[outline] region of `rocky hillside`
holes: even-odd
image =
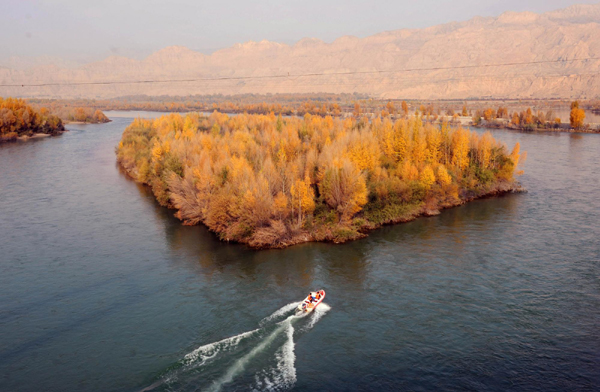
[[[56,65],[38,65],[29,69],[0,68],[0,84],[27,84],[46,83],[154,80],[177,79],[224,79],[160,83],[91,85],[76,86],[0,87],[0,96],[106,98],[134,94],[162,95],[263,93],[359,92],[385,98],[445,99],[452,98],[596,98],[600,96],[600,5],[578,5],[544,14],[507,12],[496,18],[475,18],[465,22],[446,24],[423,29],[399,30],[386,32],[361,39],[345,35],[329,44],[317,39],[303,39],[292,46],[268,41],[243,43],[206,55],[181,47],[167,47],[140,61],[121,57],[109,57],[102,61],[74,68],[62,68]],[[455,68],[504,63],[530,63],[538,63],[474,68]],[[581,59],[599,58],[595,60],[553,63],[542,63],[549,60]]]

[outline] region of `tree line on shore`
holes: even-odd
[[[530,108],[519,112],[515,111],[510,116],[508,108],[500,106],[497,110],[490,108],[486,108],[482,110],[476,110],[472,118],[473,125],[478,126],[482,125],[495,127],[506,126],[512,128],[524,130],[547,129],[557,129],[561,127],[562,121],[559,117],[555,116],[551,109],[546,112],[539,110],[535,112]],[[578,101],[572,101],[570,108],[569,124],[571,128],[577,130],[581,130],[585,128],[585,112]]]
[[[193,113],[187,115],[171,114],[152,120],[136,119],[124,132],[116,151],[118,162],[135,180],[149,185],[160,204],[176,208],[178,217],[187,224],[204,223],[222,239],[246,243],[254,247],[281,247],[300,242],[319,240],[340,242],[361,237],[367,231],[386,223],[405,221],[421,214],[434,214],[440,210],[480,196],[513,190],[517,187],[515,176],[518,163],[523,159],[517,144],[511,153],[488,133],[481,135],[445,124],[437,126],[423,122],[420,116],[394,121],[378,118],[373,120],[306,115],[302,118],[245,114],[232,117],[216,112],[208,117]]]
[[[62,119],[65,122],[76,122],[96,124],[99,123],[105,123],[110,121],[103,111],[91,105],[83,104],[78,105],[73,103],[60,100],[30,100],[29,103],[35,108],[39,110],[45,109]]]
[[[553,129],[565,129],[565,125],[554,113],[554,109],[562,109],[570,103],[566,101],[508,101],[496,109],[478,101],[463,102],[386,100],[371,98],[357,94],[245,94],[226,96],[218,94],[214,95],[166,96],[130,96],[106,100],[86,99],[57,100],[39,99],[31,99],[30,103],[37,107],[48,107],[65,121],[98,122],[108,121],[101,110],[134,110],[168,112],[202,112],[209,113],[215,111],[226,113],[271,114],[290,116],[302,116],[306,114],[323,116],[359,118],[363,116],[395,119],[419,115],[426,122],[441,122],[446,121],[456,124],[463,122],[465,117],[469,117],[473,125],[494,128],[508,128],[524,130]],[[582,105],[577,102],[579,111],[569,118],[571,129],[583,130],[590,126],[584,123],[585,115],[584,106],[592,110],[599,107],[597,102],[590,101]],[[523,110],[521,109],[529,103],[535,105]],[[86,114],[82,116],[84,109]]]

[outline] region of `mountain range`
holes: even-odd
[[[600,98],[600,4],[590,5],[577,5],[543,14],[506,12],[498,17],[477,17],[464,22],[456,22],[420,29],[403,29],[385,32],[364,38],[343,36],[330,43],[312,38],[305,38],[292,45],[266,41],[242,43],[207,55],[179,46],[167,47],[141,60],[112,56],[100,61],[74,67],[58,61],[49,63],[12,61],[0,67],[0,96],[14,96],[48,98],[107,98],[138,94],[167,95],[263,93],[362,93],[385,99],[550,98]]]

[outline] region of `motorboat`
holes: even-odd
[[[320,291],[310,292],[309,295],[297,306],[297,311],[305,313],[310,313],[322,302],[325,297],[325,290],[318,290]]]

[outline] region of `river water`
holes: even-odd
[[[0,391],[15,391],[316,390],[340,391],[379,390],[455,390],[522,391],[599,390],[600,382],[600,136],[590,135],[495,131],[494,136],[511,146],[519,140],[529,156],[521,181],[531,192],[478,201],[406,224],[383,227],[362,240],[342,245],[318,243],[301,245],[283,250],[253,251],[239,245],[220,242],[203,227],[183,227],[170,210],[158,206],[150,193],[120,172],[115,163],[114,149],[131,118],[115,117],[113,122],[101,125],[73,125],[70,132],[58,137],[0,146]],[[295,317],[292,308],[309,290],[326,289],[325,303],[309,317]]]

